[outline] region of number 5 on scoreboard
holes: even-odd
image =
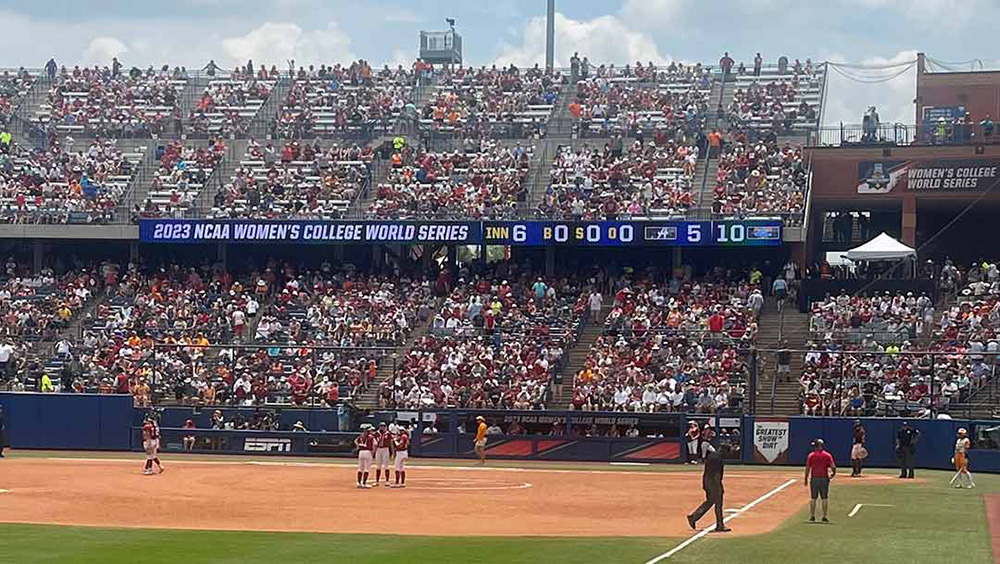
[[[688,243],[700,243],[702,239],[701,224],[688,224],[687,227],[687,236],[686,238]]]

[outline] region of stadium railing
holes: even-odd
[[[822,127],[817,131],[815,140],[811,141],[813,146],[830,147],[932,146],[959,145],[994,144],[1000,143],[1000,125],[991,126],[980,123],[957,124],[951,123],[907,125],[899,123],[881,124],[873,130],[867,129],[861,124],[842,124]]]

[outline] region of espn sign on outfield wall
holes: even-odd
[[[789,446],[789,421],[781,419],[755,419],[753,433],[754,457],[755,462],[765,464],[782,464],[787,463]]]
[[[251,437],[244,440],[244,452],[273,452],[284,453],[291,452],[291,439],[285,438],[275,438]]]

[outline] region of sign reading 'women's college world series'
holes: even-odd
[[[788,462],[789,439],[789,421],[782,419],[773,419],[759,418],[754,421],[753,435],[754,455],[755,462],[766,464],[784,464]]]

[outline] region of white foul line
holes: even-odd
[[[860,503],[855,505],[851,512],[848,515],[848,517],[854,517],[860,510],[863,506],[880,507],[893,507],[893,505],[881,504],[864,504]]]
[[[775,495],[798,481],[797,479],[790,479],[787,481],[758,498],[732,513],[730,516],[724,518],[723,522],[726,523],[744,513],[760,503]],[[644,564],[654,564],[672,556],[684,548],[706,535],[715,528],[715,524],[700,531],[669,551],[654,558]]]

